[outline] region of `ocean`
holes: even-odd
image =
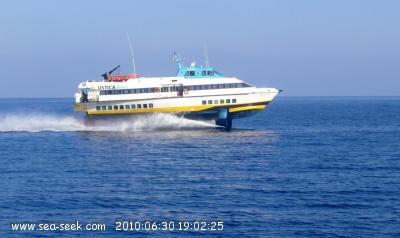
[[[157,114],[136,117],[128,121],[102,122],[91,128],[83,126],[83,114],[73,113],[73,99],[0,99],[0,166],[1,170],[0,207],[0,237],[118,237],[122,236],[147,237],[400,237],[400,97],[286,97],[279,95],[265,110],[254,116],[233,121],[233,129],[225,130],[206,122],[193,121],[166,114]]]

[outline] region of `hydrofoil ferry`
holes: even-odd
[[[84,121],[86,125],[94,125],[96,120],[128,117],[133,115],[153,113],[170,113],[196,120],[214,120],[216,125],[232,128],[232,120],[251,116],[263,110],[281,91],[274,88],[259,88],[234,77],[227,77],[208,67],[198,67],[194,62],[189,66],[184,66],[180,57],[174,53],[174,59],[178,66],[178,71],[175,77],[140,77],[136,74],[110,76],[118,67],[102,75],[104,80],[89,80],[78,85],[79,92],[75,94],[75,102],[74,111],[86,113]]]

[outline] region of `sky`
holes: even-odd
[[[148,0],[144,1],[126,0],[56,0],[0,0],[0,66],[1,74],[0,98],[73,98],[81,81],[101,79],[101,74],[121,64],[121,74],[133,73],[132,58],[127,33],[132,43],[137,74],[148,77],[175,76],[178,66],[170,60],[174,51],[182,56],[186,65],[193,61],[200,65],[205,65],[204,48],[207,48],[209,65],[224,75],[239,78],[258,87],[271,87],[284,90],[280,96],[400,96],[400,1],[394,0],[339,0],[335,1],[299,0],[251,0],[208,0],[186,1]]]

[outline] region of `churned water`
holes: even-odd
[[[284,97],[278,96],[264,111],[252,117],[234,120],[233,130],[226,131],[208,122],[198,122],[163,114],[136,117],[128,121],[98,123],[96,127],[88,128],[83,125],[83,116],[72,112],[73,99],[0,99],[0,166],[1,170],[0,205],[1,237],[99,237],[106,236],[115,237],[129,235],[136,237],[188,237],[195,236],[218,237],[400,237],[400,97]]]

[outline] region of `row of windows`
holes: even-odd
[[[202,100],[202,104],[204,105],[209,104],[223,104],[227,103],[227,104],[231,103],[232,100],[232,103],[237,103],[237,100],[235,99],[219,99],[221,100],[216,99],[214,100]]]
[[[109,95],[130,94],[147,93],[160,92],[158,91],[165,92],[182,92],[184,88],[185,89],[190,90],[201,90],[220,89],[233,88],[252,87],[252,86],[246,83],[229,83],[225,84],[220,84],[198,85],[190,85],[186,86],[178,85],[168,86],[164,86],[160,88],[144,88],[136,89],[114,90],[104,90],[100,91],[101,96],[102,95]]]
[[[110,95],[127,94],[132,94],[145,93],[149,93],[154,92],[154,88],[143,88],[139,89],[134,89],[116,90],[106,90],[100,91],[100,94],[103,95]]]
[[[100,106],[96,106],[96,110],[98,111],[105,110],[119,110],[134,109],[149,108],[153,108],[153,103],[148,103],[150,104],[139,104],[121,105],[116,105]]]
[[[202,90],[219,89],[234,88],[251,87],[253,87],[252,86],[246,83],[229,83],[227,84],[218,84],[200,85],[194,85],[184,86],[189,90]]]
[[[210,76],[214,76],[214,72],[212,71],[202,71],[202,76],[206,76],[206,75]],[[195,76],[195,71],[187,71],[184,76]]]

